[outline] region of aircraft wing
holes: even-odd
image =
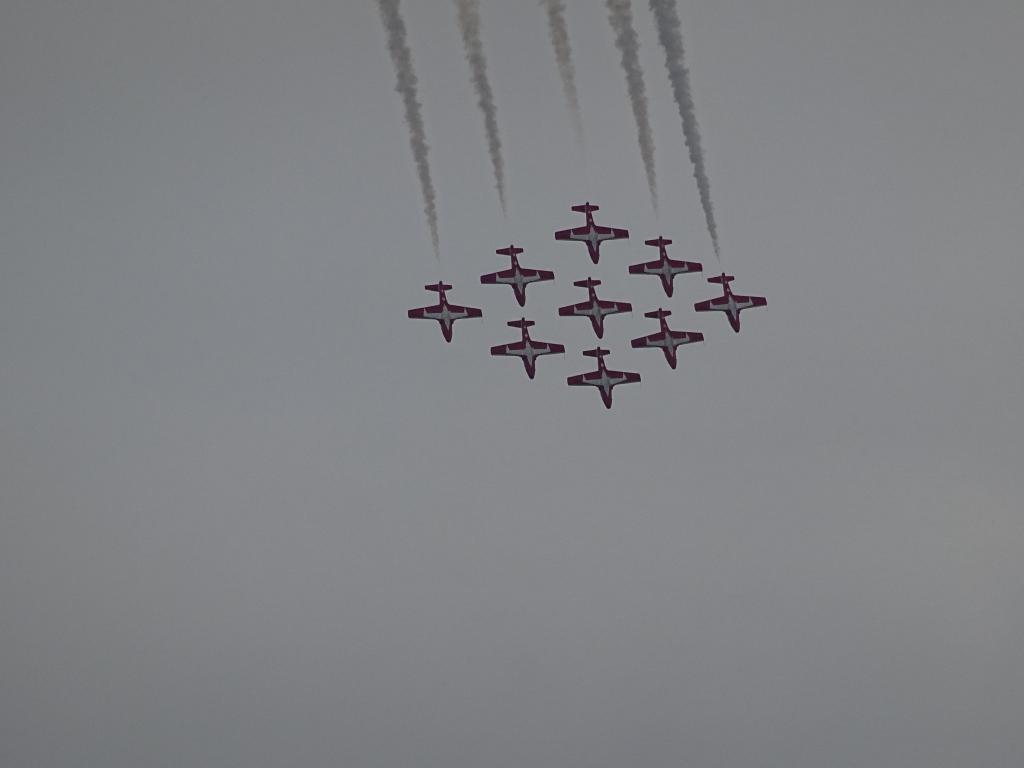
[[[600,377],[598,372],[592,372],[590,373],[582,373],[567,377],[567,382],[569,386],[592,385],[595,383],[591,379],[595,380]]]
[[[492,346],[490,350],[491,355],[525,356],[526,348],[526,344],[521,341]],[[531,340],[531,346],[535,355],[555,354],[564,353],[565,349],[563,345],[556,343],[540,342]]]
[[[659,346],[663,341],[664,337],[662,332],[652,334],[630,340],[632,348],[645,348],[655,346]]]
[[[460,315],[465,318],[482,317],[482,310],[478,308],[449,304],[449,311],[454,315]]]
[[[559,308],[558,312],[560,316],[569,316],[584,315],[589,316],[592,308],[591,302],[587,301],[565,306]]]
[[[520,271],[524,277],[532,282],[539,281],[546,281],[554,279],[554,272],[547,270],[540,270],[520,267]]]
[[[558,343],[540,342],[534,342],[533,345],[534,350],[539,354],[560,354],[565,352],[565,348],[564,345]]]
[[[585,226],[584,226],[556,231],[555,236],[555,240],[571,240],[577,238],[585,238],[589,233],[589,228]]]
[[[493,346],[490,349],[490,354],[495,356],[504,355],[519,356],[525,349],[525,343],[521,342],[513,342],[505,344]]]
[[[594,224],[594,231],[603,236],[612,236],[608,239],[623,239],[628,238],[628,230],[620,228],[616,228],[598,225]]]
[[[703,272],[703,267],[702,263],[668,259],[668,263],[672,270],[682,273],[697,272]]]
[[[723,296],[695,303],[694,307],[696,311],[724,310],[728,304],[728,298]]]
[[[766,300],[764,297],[754,296],[750,296],[734,295],[733,297],[738,309],[742,309],[762,306],[766,306]]]
[[[615,313],[628,312],[632,312],[632,307],[631,303],[625,302],[619,302],[603,300],[599,300],[598,305],[608,313],[607,310],[611,310]]]
[[[608,376],[616,380],[614,384],[627,383],[635,383],[641,380],[640,374],[635,372],[629,372],[609,370],[607,372]]]
[[[500,271],[480,276],[480,282],[484,284],[497,284],[501,280],[512,280],[514,277],[514,271],[510,269]]]
[[[442,308],[440,304],[417,308],[408,310],[408,317],[412,319],[434,319],[430,316],[441,312]]]
[[[660,261],[655,260],[655,261],[640,263],[631,265],[627,268],[630,274],[641,274],[656,273],[661,264]]]
[[[703,333],[694,331],[670,331],[672,339],[678,343],[692,343],[705,340]]]

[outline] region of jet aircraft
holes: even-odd
[[[656,310],[645,313],[645,317],[659,320],[660,326],[660,331],[656,333],[631,340],[631,347],[636,348],[661,348],[666,360],[671,368],[675,370],[677,363],[677,346],[704,340],[702,332],[688,331],[677,331],[669,328],[665,318],[671,315],[671,311],[660,308]]]
[[[521,340],[491,347],[490,354],[494,356],[516,356],[521,358],[529,378],[534,379],[536,368],[536,359],[541,355],[564,353],[566,349],[561,344],[537,341],[530,338],[528,328],[536,324],[533,320],[521,319],[506,322],[508,326],[521,329]]]
[[[585,288],[588,290],[589,297],[587,301],[565,306],[559,308],[558,312],[560,316],[584,316],[589,317],[596,335],[599,339],[603,338],[605,316],[619,313],[632,311],[632,305],[627,302],[617,302],[598,299],[594,288],[602,283],[589,277],[585,280],[574,282],[574,286]]]
[[[665,293],[670,298],[673,294],[673,280],[675,275],[679,274],[702,271],[702,263],[673,260],[668,257],[666,247],[674,241],[660,237],[645,241],[646,245],[659,248],[659,259],[654,261],[630,265],[629,274],[654,275],[660,276]]]
[[[586,226],[577,227],[558,231],[554,234],[556,240],[580,241],[586,243],[591,260],[596,265],[599,261],[600,256],[599,249],[602,241],[628,238],[629,233],[626,229],[607,227],[595,224],[592,213],[600,209],[597,205],[593,205],[588,202],[584,204],[571,206],[572,211],[586,214]]]
[[[495,250],[497,254],[510,256],[511,265],[509,269],[480,276],[480,282],[484,284],[503,284],[508,285],[512,288],[519,306],[524,306],[526,301],[525,289],[528,284],[540,281],[554,280],[554,273],[550,271],[524,268],[519,265],[517,258],[517,254],[523,253],[523,249],[511,245],[507,248],[503,248]]]
[[[736,277],[723,273],[719,276],[708,278],[709,283],[721,284],[723,288],[722,296],[699,302],[694,305],[695,311],[721,311],[725,313],[733,330],[738,333],[740,329],[740,311],[747,308],[766,306],[766,298],[757,296],[746,296],[734,294],[729,284]]]
[[[597,358],[598,366],[597,370],[567,377],[567,385],[572,386],[582,386],[587,385],[597,387],[600,392],[602,400],[606,408],[610,409],[612,405],[612,391],[615,386],[625,383],[639,382],[641,377],[638,373],[610,370],[606,368],[603,358],[609,351],[598,346],[594,349],[584,350],[583,355]]]
[[[429,319],[438,321],[443,335],[446,342],[451,342],[454,320],[473,317],[482,317],[482,311],[478,308],[455,305],[448,302],[445,291],[452,289],[452,286],[442,282],[438,283],[424,286],[425,290],[437,292],[439,296],[439,304],[408,310],[408,317],[412,319]]]

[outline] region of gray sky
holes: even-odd
[[[639,242],[660,233],[675,240],[672,256],[715,264],[647,3],[634,3],[656,148],[662,216],[652,215],[624,82],[603,2],[567,3],[586,139],[585,164],[576,148],[541,6],[483,0],[483,36],[506,164],[508,218],[502,218],[451,1],[404,2],[438,194],[442,263],[435,262],[383,32],[374,2],[7,0],[0,16],[0,763],[12,766],[608,766],[1003,768],[1024,763],[1024,478],[1022,254],[1024,185],[1024,6],[1017,0],[768,0],[680,4],[722,248],[737,291],[767,295],[769,307],[744,313],[743,333],[688,307],[715,292],[700,277],[682,276],[668,301],[654,278],[628,277],[625,265],[654,254]],[[567,344],[567,356],[543,359],[531,383],[517,361],[489,358],[487,347],[515,337],[504,321],[521,315],[509,290],[479,285],[478,275],[503,267],[493,250],[512,241],[526,248],[523,264],[554,269],[558,280],[529,289],[535,337]],[[571,280],[600,276],[606,297],[634,301],[636,314],[607,320],[611,366],[641,371],[643,385],[619,388],[609,413],[594,392],[566,388],[564,376],[588,369],[589,324],[554,312],[582,295]],[[633,230],[593,267],[581,246],[553,242],[552,230],[577,223],[569,204],[598,201],[604,222]],[[484,307],[485,319],[458,323],[448,346],[434,324],[407,321],[405,310],[428,302],[422,284],[442,277],[456,285],[452,300]],[[673,326],[706,333],[705,345],[681,348],[678,371],[626,340],[656,328],[639,313],[662,304],[674,309]]]

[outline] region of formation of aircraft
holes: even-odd
[[[530,380],[535,378],[537,357],[565,353],[563,344],[533,340],[528,331],[536,322],[522,317],[505,323],[521,331],[521,339],[490,347],[491,356],[519,357]],[[677,347],[704,340],[703,332],[671,330],[666,320],[673,312],[660,308],[643,313],[660,324],[657,332],[632,339],[630,343],[633,349],[656,348],[661,350],[670,368],[677,368]],[[526,288],[530,283],[555,280],[553,271],[521,267],[517,257],[525,251],[513,244],[494,253],[510,257],[509,269],[479,276],[481,284],[510,286],[520,308],[526,304]],[[587,316],[598,339],[604,336],[604,317],[633,310],[632,303],[599,299],[595,290],[603,281],[589,277],[572,284],[588,291],[588,300],[558,308],[559,316]],[[610,351],[599,347],[582,351],[582,355],[597,358],[597,369],[567,377],[568,386],[593,386],[598,389],[605,407],[612,407],[612,389],[620,384],[640,382],[640,373],[607,369],[604,358]],[[658,248],[658,259],[628,266],[629,274],[659,276],[665,295],[672,298],[674,276],[704,270],[701,263],[670,259],[666,249],[673,241],[660,236],[644,242],[647,246]],[[740,313],[743,309],[767,306],[765,297],[734,294],[729,284],[736,278],[723,272],[707,279],[709,283],[722,285],[722,295],[693,304],[697,312],[722,311],[735,332],[740,332]],[[443,282],[423,286],[439,295],[437,304],[408,310],[408,318],[436,320],[446,342],[451,342],[454,322],[463,318],[482,317],[482,309],[451,304],[445,293],[453,287]],[[585,242],[593,264],[599,263],[601,242],[629,237],[628,230],[596,225],[592,215],[599,207],[588,202],[571,208],[587,217],[585,226],[556,231],[555,240]]]
[[[446,342],[451,342],[454,320],[473,317],[482,317],[482,310],[474,307],[466,307],[449,303],[446,296],[446,291],[452,289],[451,285],[441,282],[424,286],[425,290],[437,292],[439,296],[438,304],[408,310],[408,317],[412,319],[423,319],[436,320],[440,324],[442,333]]]
[[[746,296],[734,294],[729,284],[736,278],[723,272],[720,276],[708,278],[708,282],[721,284],[723,289],[722,296],[699,302],[694,305],[695,311],[721,311],[725,313],[733,330],[738,333],[740,329],[740,311],[747,308],[766,306],[766,298],[758,296]]]
[[[522,360],[527,374],[530,379],[534,378],[536,370],[536,359],[543,355],[564,353],[565,349],[563,345],[556,343],[536,341],[531,338],[528,328],[536,324],[533,320],[522,319],[509,321],[505,325],[521,329],[521,340],[491,347],[490,352],[491,356],[516,356]]]
[[[612,405],[612,391],[615,386],[626,383],[635,383],[641,380],[639,373],[613,370],[607,369],[603,359],[609,352],[599,346],[593,349],[583,350],[582,355],[597,358],[598,368],[594,371],[575,375],[567,377],[567,385],[572,386],[593,386],[599,389],[602,400],[606,408],[610,409]]]
[[[599,210],[598,206],[588,203],[570,206],[572,211],[586,214],[586,222],[585,226],[556,231],[555,240],[577,241],[586,243],[591,260],[594,264],[598,264],[600,256],[599,248],[602,242],[607,240],[626,239],[630,235],[627,229],[608,227],[595,224],[593,217],[593,212]]]
[[[574,282],[574,286],[588,289],[588,301],[565,306],[559,308],[558,312],[560,316],[584,316],[589,318],[595,333],[599,339],[603,338],[604,328],[604,317],[613,314],[632,311],[632,305],[627,302],[621,302],[602,300],[597,297],[595,287],[602,283],[589,277],[585,280]]]
[[[632,339],[630,344],[634,348],[660,348],[664,354],[670,368],[675,369],[677,364],[677,346],[704,340],[704,336],[701,332],[689,331],[677,331],[669,328],[666,319],[672,312],[659,307],[656,311],[645,312],[645,317],[659,320],[660,330],[656,333]]]
[[[534,282],[554,280],[554,272],[546,270],[538,270],[521,267],[517,259],[517,255],[523,253],[523,249],[511,245],[507,248],[496,249],[495,253],[509,256],[511,260],[511,265],[509,269],[480,276],[480,283],[485,284],[496,284],[509,285],[513,291],[519,306],[525,306],[526,298],[525,290],[527,285]]]
[[[667,248],[673,241],[660,236],[655,239],[645,241],[646,245],[659,248],[659,258],[654,261],[630,265],[628,269],[630,274],[655,275],[660,277],[666,296],[673,297],[673,280],[675,275],[702,271],[702,263],[673,260],[668,257]]]

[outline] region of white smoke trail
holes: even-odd
[[[685,64],[683,42],[675,0],[649,0],[651,10],[654,16],[660,43],[665,52],[666,67],[681,119],[684,136],[691,160],[708,229],[716,256],[720,259],[719,240],[701,142],[689,80],[689,74]]]
[[[541,0],[547,11],[551,44],[555,54],[564,94],[569,111],[576,142],[580,147],[583,143],[583,125],[578,96],[575,83],[575,72],[565,16],[565,3],[561,0]]]
[[[637,128],[639,146],[645,170],[653,207],[657,213],[658,208],[656,179],[654,161],[654,144],[648,116],[648,109],[642,70],[639,59],[639,42],[633,24],[630,0],[606,0],[610,21],[616,38],[615,43],[620,52],[622,66],[625,72],[629,96]]]
[[[410,142],[424,201],[424,210],[430,231],[435,257],[439,258],[439,239],[436,206],[436,195],[431,176],[424,125],[417,95],[417,82],[410,50],[407,43],[406,29],[399,7],[399,0],[378,0],[381,17],[388,36],[388,47],[397,76],[396,91],[401,95],[410,137]]]
[[[484,115],[486,136],[501,208],[505,212],[504,168],[501,143],[498,131],[495,102],[487,74],[486,63],[480,33],[480,23],[479,0],[455,0],[458,11],[458,21],[464,45],[466,58],[470,65],[472,81],[478,97],[478,104]]]

